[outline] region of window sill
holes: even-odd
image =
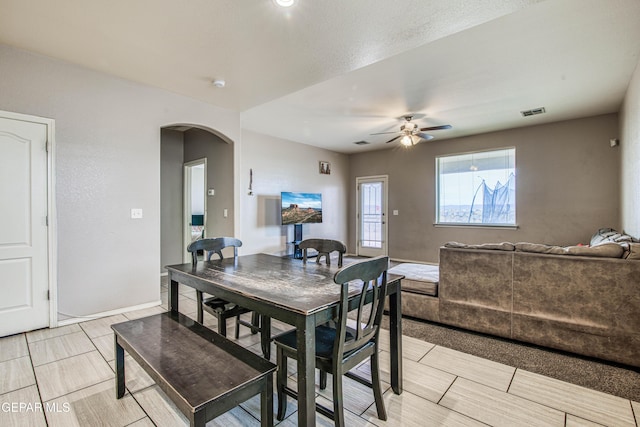
[[[498,229],[515,230],[519,229],[519,225],[502,225],[480,224],[454,223],[433,223],[434,227],[441,228],[470,228],[477,229],[481,228],[488,229]]]

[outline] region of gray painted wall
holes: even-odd
[[[166,272],[164,266],[183,262],[183,221],[184,183],[183,163],[207,158],[207,186],[215,189],[215,195],[207,197],[207,216],[206,237],[234,236],[234,208],[233,146],[210,132],[198,129],[183,131],[163,129],[161,149],[161,196],[162,206],[161,227],[162,245],[161,272]],[[224,219],[223,212],[226,207],[229,215]]]
[[[184,132],[184,162],[207,158],[207,188],[215,189],[215,195],[206,197],[207,212],[206,237],[234,236],[234,197],[233,186],[234,178],[233,155],[233,145],[224,141],[212,133],[198,129],[192,129]],[[228,215],[225,219],[223,213],[224,208],[228,210]]]
[[[160,218],[160,128],[187,122],[216,130],[235,142],[240,136],[239,114],[165,91],[107,75],[35,54],[0,45],[0,109],[55,119],[55,140],[57,229],[58,303],[59,318],[86,316],[161,300],[158,283],[161,259]],[[143,219],[134,220],[130,218],[131,208],[143,208]]]
[[[620,147],[622,158],[621,178],[622,182],[622,224],[624,231],[640,239],[640,62],[639,62],[632,77],[624,102],[621,114],[621,124]]]
[[[594,232],[601,227],[620,228],[620,149],[609,147],[609,139],[618,135],[618,118],[615,114],[483,134],[464,138],[425,142],[408,149],[397,148],[350,156],[349,238],[348,247],[355,247],[355,177],[385,174],[389,176],[389,255],[397,259],[438,262],[438,247],[448,241],[475,243],[509,241],[513,242],[524,241],[564,245],[587,243]],[[516,147],[517,203],[517,230],[461,227],[435,227],[435,158],[440,155],[469,152],[511,146]],[[391,212],[397,209],[400,215],[394,217]]]
[[[161,134],[161,264],[160,262],[161,272],[166,272],[164,266],[182,262],[183,232],[183,195],[184,185],[183,181],[184,145],[183,137],[184,133],[176,130],[162,129]]]

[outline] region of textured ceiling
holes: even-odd
[[[617,111],[640,53],[640,0],[362,0],[336,1],[298,0],[292,8],[280,9],[270,0],[191,0],[185,3],[172,0],[100,1],[73,0],[0,0],[0,42],[175,92],[242,113],[243,128],[341,152],[352,152],[390,147],[384,143],[390,136],[373,136],[369,133],[395,130],[403,113],[414,113],[419,126],[452,124],[453,130],[432,132],[437,140],[494,130]],[[545,106],[548,114],[522,119],[519,110]],[[213,78],[222,78],[228,83],[223,90],[211,86]],[[362,140],[372,143],[363,147],[352,144]]]

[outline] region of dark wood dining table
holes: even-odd
[[[298,426],[315,426],[315,327],[335,318],[341,289],[332,279],[338,268],[312,262],[304,264],[301,260],[264,254],[254,254],[219,260],[203,261],[193,265],[189,263],[167,266],[169,283],[169,309],[178,312],[178,283],[182,284],[203,292],[214,295],[295,327],[297,331],[298,358],[297,362],[298,400]],[[389,274],[387,290],[389,301],[390,333],[390,375],[392,390],[397,394],[402,393],[402,344],[401,299],[400,287],[402,276]],[[263,328],[263,342],[269,342],[270,330]],[[354,295],[357,291],[358,284],[352,284]]]

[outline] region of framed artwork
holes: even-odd
[[[330,163],[325,161],[320,161],[319,164],[319,173],[321,174],[325,174],[329,175],[331,172],[330,167]]]

